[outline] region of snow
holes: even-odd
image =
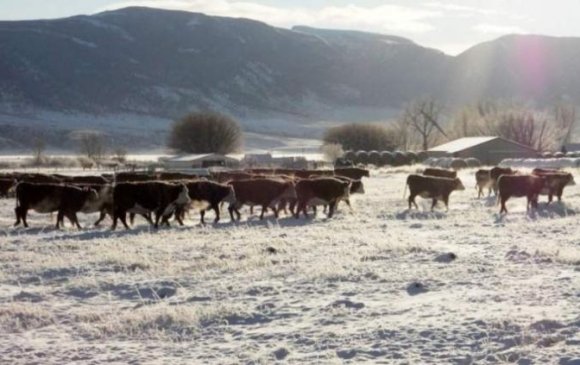
[[[185,226],[153,231],[139,217],[133,230],[111,232],[105,227],[95,229],[89,226],[96,216],[80,216],[86,229],[54,231],[49,215],[30,214],[31,228],[12,228],[14,201],[0,199],[0,358],[6,363],[33,363],[41,356],[43,364],[81,363],[220,364],[289,362],[294,364],[325,363],[445,364],[547,363],[574,364],[580,362],[580,243],[576,212],[580,212],[580,185],[565,188],[564,202],[546,206],[546,198],[542,196],[538,213],[527,215],[524,199],[513,198],[507,202],[510,213],[501,217],[493,199],[476,199],[475,188],[452,193],[449,211],[428,212],[429,201],[417,199],[422,210],[408,212],[402,189],[407,175],[421,167],[376,170],[365,182],[366,195],[357,195],[352,214],[343,204],[333,219],[326,219],[321,213],[314,219],[269,218],[261,222],[244,210],[242,223],[232,224],[224,214],[218,225],[199,226],[197,215],[192,215]],[[460,176],[466,186],[475,186],[474,170],[461,170]]]
[[[82,46],[90,48],[97,48],[98,46],[94,43],[83,40],[76,37],[71,37],[71,40],[76,43]]]

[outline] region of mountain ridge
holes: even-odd
[[[119,115],[133,115],[126,121],[145,116],[159,119],[156,131],[167,130],[169,121],[193,110],[216,110],[239,118],[246,131],[298,137],[318,136],[326,126],[343,121],[391,119],[408,101],[430,95],[452,105],[493,98],[521,98],[541,104],[564,98],[573,102],[580,100],[580,76],[573,75],[580,60],[580,38],[510,35],[476,45],[454,57],[397,36],[350,30],[337,30],[300,26],[286,29],[249,19],[210,16],[200,13],[139,7],[130,7],[117,10],[52,20],[0,21],[0,125],[15,125],[13,116],[64,113],[63,120],[69,120],[68,116],[78,114],[87,120],[101,116],[103,120]],[[119,131],[128,145],[160,146],[165,141],[158,138],[159,133],[145,138],[139,125],[134,122],[119,122]],[[77,128],[73,122],[61,124],[52,116],[45,123],[65,130]],[[523,62],[533,67],[520,69],[515,62]],[[19,127],[26,127],[27,122],[17,117]],[[115,128],[115,123],[104,121],[105,128]],[[97,122],[82,126],[100,128]],[[545,67],[545,75],[534,68]],[[34,123],[35,128],[43,128],[42,123]]]

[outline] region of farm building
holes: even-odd
[[[538,152],[534,149],[516,142],[499,137],[487,136],[489,137],[471,137],[461,138],[435,147],[427,151],[429,157],[444,157],[477,158],[485,165],[498,165],[503,159],[512,158],[534,158],[538,156]]]
[[[193,154],[189,155],[181,155],[160,159],[160,162],[166,170],[180,170],[198,168],[221,167],[238,167],[241,162],[237,159],[229,156],[218,154]]]

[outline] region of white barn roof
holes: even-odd
[[[441,152],[454,153],[468,149],[481,144],[486,143],[500,137],[488,136],[481,137],[467,137],[458,139],[432,148],[428,151],[437,152]]]

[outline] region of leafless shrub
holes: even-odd
[[[225,154],[237,151],[242,146],[242,131],[238,122],[227,116],[222,114],[207,112],[201,112],[199,113],[191,113],[185,116],[173,124],[168,143],[169,147],[179,152],[190,153],[216,153]]]
[[[433,99],[426,99],[422,100],[417,100],[407,105],[403,113],[396,124],[396,127],[399,131],[398,135],[404,138],[404,144],[400,147],[405,150],[420,146],[423,150],[427,150],[436,142],[439,135],[447,135],[441,126],[440,120],[443,106]]]
[[[358,151],[360,150],[364,151],[377,150],[377,151],[392,150],[396,149],[396,134],[394,129],[377,124],[367,123],[369,124],[353,124],[355,123],[329,128],[326,132],[323,138],[324,144],[339,144],[344,148],[348,150]]]
[[[80,131],[76,131],[71,134],[71,138],[78,143],[79,152],[83,155],[92,160],[97,161],[103,158],[106,151],[106,147],[105,136],[102,132],[91,130],[82,130]]]
[[[334,161],[338,158],[343,156],[344,155],[344,151],[341,145],[336,143],[331,143],[329,144],[324,144],[321,148],[321,150],[325,157],[328,161]]]

